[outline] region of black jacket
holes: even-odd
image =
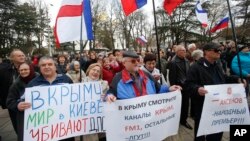
[[[189,69],[190,65],[189,61],[187,59],[183,59],[183,60],[176,56],[175,56],[171,62],[170,61],[169,68],[169,79],[170,85],[179,85],[183,87],[186,79],[187,73]],[[181,69],[184,68],[186,69]]]
[[[19,111],[17,108],[18,103],[21,101],[20,98],[24,93],[25,89],[27,85],[18,77],[15,82],[11,85],[7,99],[6,104],[7,108],[12,110],[13,111],[17,112],[17,118],[16,116],[17,124],[17,129],[18,137],[18,141],[22,141],[23,139],[23,135],[24,119],[24,112]]]
[[[192,65],[191,66],[188,72],[187,78],[185,82],[185,85],[188,92],[190,92],[194,99],[195,103],[195,108],[198,108],[198,114],[201,114],[202,109],[204,101],[204,96],[200,96],[198,93],[198,89],[199,87],[203,87],[205,85],[212,85],[230,83],[238,83],[238,77],[236,76],[228,76],[225,74],[224,73],[222,68],[220,64],[219,63],[211,64],[204,58],[202,58],[196,62]]]
[[[6,106],[6,99],[8,95],[9,89],[12,84],[17,77],[18,77],[18,72],[12,64],[8,63],[1,63],[0,66],[0,104],[5,110]]]

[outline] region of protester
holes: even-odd
[[[141,96],[159,93],[162,93],[170,91],[174,91],[180,89],[181,89],[181,87],[176,85],[170,86],[172,87],[167,87],[167,85],[161,85],[149,74],[139,69],[138,64],[138,60],[139,56],[133,51],[128,50],[130,51],[125,51],[123,55],[123,64],[125,67],[122,71],[116,74],[112,81],[110,90],[109,91],[107,97],[108,102],[112,102],[113,101],[117,98],[118,99],[127,99]]]
[[[83,70],[80,70],[80,63],[78,61],[74,61],[72,64],[73,66],[72,70],[70,67],[66,74],[73,82],[74,83],[78,83],[86,77],[86,75]]]
[[[167,71],[168,67],[167,69],[168,65],[168,64],[165,53],[163,50],[160,50],[160,58],[161,72],[162,73],[165,80],[167,80],[167,74],[168,72]],[[156,64],[156,68],[160,69],[159,68],[159,63],[158,58],[157,56]]]
[[[91,64],[96,63],[97,63],[97,59],[98,59],[95,51],[90,51],[89,54],[89,58],[86,63],[84,68],[84,72],[86,72],[86,71]]]
[[[201,116],[204,101],[204,97],[207,92],[207,90],[203,87],[206,85],[215,85],[219,84],[232,83],[239,82],[239,81],[238,77],[232,76],[228,76],[224,74],[221,65],[220,65],[216,62],[220,57],[220,48],[219,50],[220,45],[216,43],[208,43],[203,46],[204,56],[204,58],[201,58],[191,66],[188,72],[187,79],[185,83],[186,85],[187,90],[192,94],[195,100],[195,116],[194,141],[221,141],[223,133],[223,132],[216,133],[197,137],[197,133]]]
[[[21,50],[17,49],[14,49],[10,54],[10,59],[11,63],[1,63],[0,66],[0,102],[3,109],[6,109],[6,99],[8,95],[10,86],[11,86],[18,77],[19,73],[18,72],[18,66],[23,63],[25,62],[25,55]],[[8,109],[9,114],[12,124],[13,127],[16,133],[17,133],[16,113],[17,112],[10,109]]]
[[[180,124],[184,126],[189,129],[192,129],[191,125],[187,122],[189,106],[189,92],[184,88],[184,84],[186,79],[188,70],[190,65],[189,61],[185,58],[186,56],[186,50],[184,46],[180,45],[178,45],[175,50],[176,54],[173,58],[171,62],[169,64],[169,79],[170,85],[179,85],[184,89],[180,92],[182,93],[182,98],[181,113]]]
[[[249,48],[250,46],[246,45],[238,45],[240,53],[239,51],[239,53],[241,69],[242,69],[241,71],[242,77],[246,79],[248,84],[249,84],[250,77],[250,50]],[[235,75],[240,76],[239,64],[238,60],[238,56],[235,56],[232,61],[231,68]],[[246,93],[248,97],[249,92],[249,88],[248,86],[250,85],[247,85],[246,89]]]
[[[192,65],[197,61],[204,56],[204,54],[202,50],[198,49],[196,50],[194,50],[191,55],[194,61],[191,63],[189,64]],[[195,116],[195,109],[194,111],[195,106],[194,108],[195,104],[195,99],[193,98],[193,94],[190,94],[191,101],[190,110],[190,115],[193,120]]]
[[[197,48],[195,44],[193,43],[192,43],[187,46],[187,50],[186,57],[191,64],[193,61],[194,61],[192,57],[192,52],[196,50]]]
[[[19,66],[18,70],[20,74],[18,78],[16,80],[11,86],[9,90],[9,94],[8,95],[6,104],[7,104],[8,109],[12,110],[17,112],[17,115],[15,119],[17,122],[17,133],[18,141],[23,141],[24,120],[24,113],[23,111],[28,108],[30,108],[30,103],[27,103],[23,101],[23,100],[25,89],[27,85],[31,80],[37,76],[39,75],[35,73],[33,66],[27,63],[23,63]]]
[[[66,69],[67,63],[67,59],[65,55],[59,55],[58,57],[57,72],[59,74],[66,74],[67,70]]]
[[[83,80],[83,82],[94,82],[99,81],[101,83],[102,89],[102,94],[100,98],[103,99],[104,99],[105,95],[107,92],[109,88],[108,82],[104,80],[102,80],[102,76],[103,76],[102,72],[102,68],[101,64],[97,63],[92,63],[94,64],[91,64],[88,68],[86,72],[87,78],[86,76]],[[94,134],[84,135],[83,138],[84,141],[97,141],[102,139],[102,140],[106,140],[102,138],[105,138],[106,137],[104,133],[100,133],[98,134]]]
[[[42,86],[47,86],[60,84],[65,83],[73,83],[71,79],[67,76],[63,74],[58,74],[56,71],[56,65],[52,57],[45,56],[41,58],[40,57],[39,64],[41,75],[35,78],[29,83],[27,87]],[[74,141],[74,137],[62,140],[63,141]]]
[[[197,61],[204,56],[204,55],[203,51],[198,49],[198,50],[193,51],[191,55],[192,59],[193,57],[194,62],[192,64]]]
[[[181,87],[176,85],[170,86],[172,87],[167,87],[167,85],[160,85],[150,74],[139,69],[138,63],[139,61],[139,56],[133,51],[128,50],[130,51],[125,51],[123,55],[123,64],[125,67],[122,71],[116,74],[112,82],[111,87],[107,94],[106,99],[108,103],[113,102],[117,99],[128,99],[137,97],[147,95],[162,93],[168,92],[170,91],[181,90]],[[167,137],[170,138],[172,137]]]
[[[157,83],[161,83],[166,85],[167,83],[162,73],[160,75],[159,69],[156,68],[156,56],[153,54],[146,54],[146,56],[144,58],[144,65],[142,66],[141,67],[142,70],[152,75],[153,78],[159,82]]]
[[[110,64],[109,58],[105,58],[103,59],[102,70],[103,76],[103,80],[106,80],[110,86],[110,83],[111,85],[112,80],[116,73],[120,71],[120,67],[119,66],[115,66]]]

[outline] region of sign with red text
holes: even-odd
[[[101,101],[102,88],[100,82],[93,82],[91,83],[65,84],[53,86],[43,86],[28,88],[25,91],[25,102],[31,103],[31,108],[25,110],[24,129],[24,141],[30,141],[34,140],[39,141],[56,141],[58,140],[76,136],[101,132],[105,131],[103,124],[104,120],[103,112],[103,104]]]
[[[222,85],[213,85],[205,86],[205,88],[208,92],[209,93],[205,95],[205,100],[204,102],[202,114],[198,131],[197,136],[206,135],[225,131],[229,131],[230,127],[230,125],[250,124],[249,108],[248,107],[245,89],[242,84],[224,84]]]
[[[139,97],[125,100],[117,100],[116,102],[109,104],[105,104],[105,110],[104,108],[105,118],[105,122],[107,141],[134,141],[138,140],[143,141],[154,141],[152,140],[158,141],[162,140],[169,136],[174,135],[178,133],[181,105],[181,95],[180,91],[177,91],[164,94],[156,94]]]

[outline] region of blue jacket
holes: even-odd
[[[124,70],[116,74],[112,81],[108,94],[114,94],[117,98],[118,99],[127,99],[145,95],[160,93],[168,92],[169,90],[167,86],[168,85],[160,85],[150,74],[145,72],[141,70],[138,71],[138,75],[140,82],[141,80],[142,89],[141,91],[138,89],[135,83],[135,82],[128,71],[124,69]]]
[[[250,52],[244,53],[246,52],[239,52],[240,59],[242,71],[242,75],[243,77],[247,77],[248,74],[250,74]],[[235,56],[232,61],[231,68],[234,73],[239,76],[240,74],[238,62],[238,60],[237,56]]]
[[[67,76],[63,74],[57,74],[57,76],[55,80],[51,83],[49,82],[41,75],[35,78],[30,82],[29,82],[27,87],[40,86],[54,85],[64,83],[73,83],[71,79]]]

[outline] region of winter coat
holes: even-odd
[[[243,52],[239,52],[241,66],[242,72],[242,76],[245,77],[250,74],[250,52],[245,53]],[[240,76],[240,74],[238,60],[237,56],[235,56],[232,61],[231,68],[234,73],[239,76]]]

